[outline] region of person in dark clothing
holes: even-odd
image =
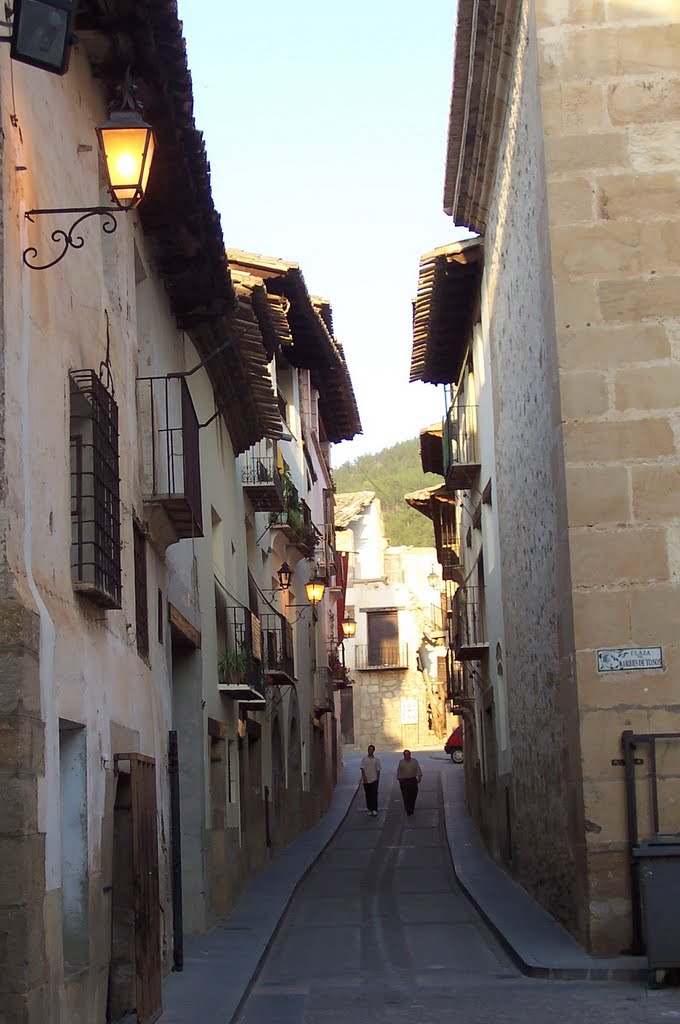
[[[379,759],[375,757],[375,745],[368,745],[367,755],[362,758],[361,765],[361,776],[364,787],[367,811],[373,816],[377,816],[378,806],[378,791],[381,768]]]
[[[400,785],[404,807],[408,816],[413,815],[418,792],[418,787],[422,777],[422,772],[418,761],[412,757],[410,750],[404,750],[402,759],[399,763],[397,770],[397,779]]]

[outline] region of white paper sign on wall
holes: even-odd
[[[658,647],[636,648],[602,649],[597,651],[597,672],[612,672],[663,669],[662,654],[662,647]]]
[[[418,722],[418,701],[415,699],[401,699],[401,725],[416,725]]]

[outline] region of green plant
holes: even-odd
[[[219,656],[217,665],[219,680],[232,681],[241,681],[245,676],[248,666],[248,656],[246,650],[242,649],[230,649],[226,653]]]
[[[285,513],[288,525],[295,533],[301,533],[305,527],[304,518],[302,512],[299,508],[290,506]]]

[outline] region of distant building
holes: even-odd
[[[340,556],[346,555],[348,569],[344,614],[357,622],[354,638],[344,641],[344,655],[351,685],[339,690],[343,744],[364,749],[372,742],[380,749],[404,749],[443,745],[447,727],[445,710],[446,650],[442,643],[443,633],[440,575],[431,575],[436,558],[434,548],[388,547],[380,501],[372,491],[336,494],[336,544]]]
[[[642,949],[640,889],[633,854],[635,802],[640,838],[659,842],[679,832],[678,813],[678,511],[679,487],[677,318],[680,275],[677,108],[668,98],[676,88],[680,47],[671,5],[590,5],[522,0],[461,0],[458,8],[444,206],[455,222],[479,234],[471,240],[445,245],[422,256],[415,308],[411,379],[443,385],[448,409],[445,420],[421,434],[422,468],[441,474],[457,556],[447,572],[450,700],[465,715],[468,799],[492,852],[534,896],[596,954]],[[636,765],[624,738],[637,734]]]

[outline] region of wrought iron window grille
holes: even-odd
[[[119,471],[118,409],[113,394],[107,353],[108,389],[92,369],[69,372],[70,418],[71,540],[71,572],[74,591],[103,607],[118,608],[122,607]]]

